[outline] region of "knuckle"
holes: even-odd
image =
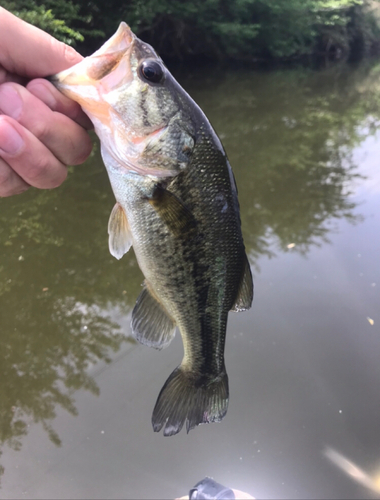
[[[42,120],[36,120],[33,125],[33,135],[38,138],[41,142],[45,142],[49,139],[50,133],[50,129],[46,121]]]
[[[27,173],[28,179],[32,184],[39,183],[40,180],[45,178],[48,176],[49,166],[47,162],[43,159],[40,159],[32,164],[31,163],[28,167]]]

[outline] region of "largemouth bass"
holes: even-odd
[[[153,431],[163,430],[164,435],[177,434],[186,423],[187,432],[199,424],[221,421],[226,413],[229,399],[228,380],[224,359],[225,338],[228,312],[245,310],[251,306],[253,295],[252,277],[243,242],[236,187],[232,171],[220,141],[203,112],[175,80],[151,46],[139,40],[125,23],[121,24],[116,34],[91,56],[69,69],[50,78],[61,92],[79,103],[90,118],[100,139],[102,155],[116,200],[108,223],[110,253],[119,259],[133,246],[138,263],[145,277],[145,282],[132,313],[132,331],[137,340],[146,345],[160,349],[167,346],[173,338],[177,326],[182,336],[184,351],[183,360],[166,381],[158,397],[152,416]]]

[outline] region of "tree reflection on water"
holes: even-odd
[[[380,66],[361,65],[357,68],[345,65],[321,71],[293,70],[254,73],[242,70],[226,74],[222,71],[212,76],[205,86],[194,74],[189,91],[197,101],[205,103],[203,108],[220,135],[234,169],[238,187],[243,229],[246,244],[253,260],[265,253],[273,256],[276,248],[283,252],[291,242],[296,244],[296,251],[306,253],[311,245],[321,244],[327,239],[333,220],[345,218],[353,222],[361,220],[353,212],[354,206],[348,196],[352,181],[361,175],[352,159],[353,150],[367,137],[375,133],[380,123],[380,92],[378,75]]]
[[[85,167],[76,168],[62,187],[51,192],[32,190],[20,196],[0,200],[0,318],[0,442],[18,450],[31,422],[40,423],[57,446],[61,442],[52,425],[58,405],[73,415],[77,414],[73,393],[80,388],[97,395],[99,390],[94,380],[88,373],[88,367],[100,360],[111,361],[110,352],[118,350],[123,342],[131,340],[112,319],[111,309],[118,308],[127,316],[139,293],[142,276],[132,252],[119,263],[109,255],[107,244],[107,221],[114,202],[105,171],[97,154],[93,154]],[[352,180],[361,174],[353,160],[353,149],[378,127],[380,118],[380,94],[377,82],[378,67],[349,68],[345,66],[319,72],[303,71],[280,71],[272,73],[235,72],[214,76],[205,82],[190,77],[185,86],[204,109],[222,138],[234,169],[237,180],[245,242],[253,264],[261,254],[273,255],[295,243],[295,250],[305,254],[311,246],[326,242],[334,220],[344,218],[353,222],[360,220],[352,200],[348,196]]]
[[[110,361],[110,353],[119,349],[123,341],[129,340],[107,313],[115,304],[127,315],[134,301],[133,293],[138,293],[131,282],[135,282],[137,290],[141,281],[141,276],[132,254],[125,261],[123,267],[128,272],[121,276],[108,252],[106,236],[107,213],[111,195],[107,186],[103,189],[102,185],[106,180],[100,167],[94,175],[90,165],[88,170],[84,169],[58,191],[30,191],[23,196],[1,200],[0,231],[1,250],[0,267],[0,312],[1,322],[0,345],[0,441],[16,450],[20,449],[22,436],[26,435],[29,423],[40,423],[56,445],[60,445],[60,439],[51,425],[58,405],[73,415],[77,415],[73,395],[75,390],[84,389],[98,395],[99,390],[93,378],[88,375],[88,367],[100,360]],[[78,209],[87,215],[85,225],[78,213]],[[131,294],[125,292],[126,280]]]

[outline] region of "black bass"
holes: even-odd
[[[228,311],[243,311],[251,306],[253,295],[252,277],[243,242],[236,187],[232,171],[220,141],[203,112],[174,79],[152,47],[138,39],[125,23],[121,24],[116,34],[91,56],[69,69],[54,76],[51,80],[61,92],[79,103],[92,121],[101,143],[101,151],[116,200],[108,223],[110,253],[119,259],[133,246],[140,267],[145,277],[144,286],[132,313],[132,330],[135,337],[143,344],[160,349],[167,346],[173,338],[177,325],[183,339],[184,355],[182,362],[169,377],[159,394],[152,416],[153,431],[163,430],[164,436],[178,433],[186,422],[187,431],[200,424],[221,421],[226,413],[229,399],[228,380],[224,360],[224,350]]]

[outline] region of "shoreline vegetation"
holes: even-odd
[[[380,52],[380,0],[179,0],[110,0],[106,2],[98,0],[3,0],[2,6],[28,22],[35,25],[68,44],[75,46],[84,55],[91,53],[115,32],[120,21],[125,20],[136,34],[154,47],[164,59],[182,61],[194,58],[267,63],[301,59],[305,57],[327,57],[333,59],[356,58]]]

